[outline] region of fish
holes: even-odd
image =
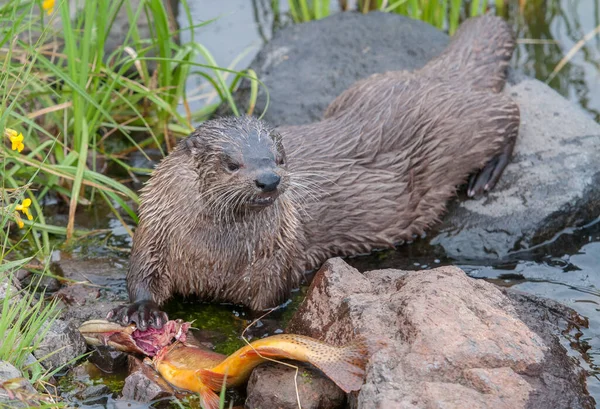
[[[219,409],[219,397],[216,392],[221,390],[223,386],[230,387],[242,385],[248,380],[253,369],[264,361],[285,359],[308,363],[320,370],[346,393],[360,390],[365,378],[365,369],[371,355],[384,345],[379,341],[367,342],[365,338],[360,338],[342,347],[337,347],[307,336],[292,334],[280,334],[267,337],[249,343],[229,356],[223,355],[194,344],[188,339],[187,332],[191,325],[180,320],[168,321],[162,329],[149,328],[145,331],[139,331],[133,323],[126,327],[104,320],[94,320],[83,323],[79,329],[89,345],[107,345],[121,351],[149,356],[150,364],[167,382],[179,390],[199,393],[202,406],[208,409]]]

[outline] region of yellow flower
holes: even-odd
[[[55,4],[55,0],[44,0],[42,3],[42,9],[46,11],[48,15],[51,15],[53,13]]]
[[[24,223],[21,218],[17,212],[15,212],[14,215],[16,221],[19,228],[23,228],[24,227]]]
[[[23,140],[24,138],[22,134],[12,129],[8,128],[5,129],[5,134],[9,139],[11,141],[12,145],[11,150],[17,150],[20,154],[24,148]]]
[[[27,198],[25,199],[24,199],[21,205],[18,205],[14,208],[18,211],[21,211],[23,214],[27,216],[28,220],[33,220],[33,217],[29,209],[29,207],[32,203],[31,199]]]

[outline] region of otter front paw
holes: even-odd
[[[132,322],[136,324],[137,328],[141,331],[145,331],[149,326],[153,328],[160,329],[168,320],[167,314],[159,309],[158,305],[152,301],[148,300],[143,300],[130,304],[122,305],[111,310],[107,315],[107,319],[110,321],[119,323],[123,325],[128,325]]]

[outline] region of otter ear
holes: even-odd
[[[192,136],[191,136],[184,140],[184,142],[185,148],[194,156],[196,156],[202,152],[202,148],[201,144],[197,139]]]

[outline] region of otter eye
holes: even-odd
[[[227,164],[227,168],[230,172],[234,172],[240,169],[240,165],[236,163],[231,162]]]

